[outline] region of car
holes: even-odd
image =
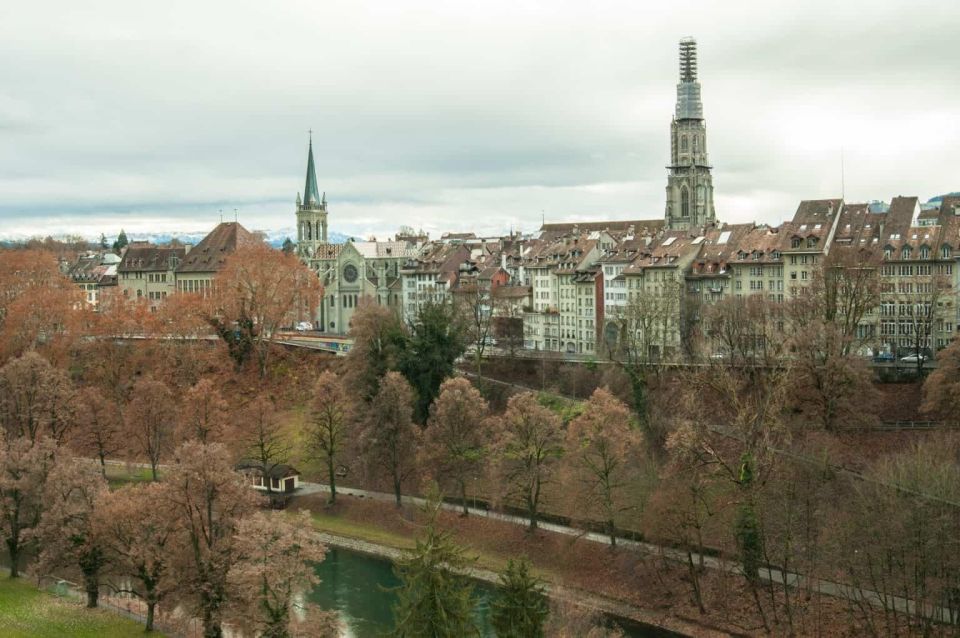
[[[306,321],[302,321],[297,323],[295,327],[296,331],[301,332],[310,331],[314,329],[312,323]]]
[[[895,356],[890,352],[880,352],[873,356],[873,361],[877,363],[886,363],[895,361]]]
[[[923,362],[927,359],[926,355],[914,353],[903,357],[900,360],[900,362],[905,363],[914,363]]]

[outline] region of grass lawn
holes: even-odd
[[[148,468],[128,467],[121,465],[106,465],[106,474],[109,485],[114,488],[130,483],[143,482],[148,482],[152,480],[152,471]]]
[[[316,529],[338,536],[362,540],[399,549],[412,549],[415,545],[415,539],[403,536],[366,523],[350,520],[339,515],[311,512],[311,516]]]
[[[129,619],[105,610],[85,608],[77,603],[37,590],[30,581],[12,580],[3,575],[0,579],[0,636],[7,638],[124,638],[144,635],[143,626]]]

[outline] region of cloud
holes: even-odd
[[[0,10],[0,235],[97,229],[109,233],[149,224],[176,231],[216,223],[221,208],[260,229],[292,226],[294,197],[303,187],[307,129],[313,129],[319,180],[331,204],[331,227],[352,234],[386,235],[402,224],[441,230],[535,228],[542,219],[662,215],[678,38],[694,34],[700,43],[700,70],[718,213],[723,220],[777,222],[791,214],[800,199],[839,195],[841,148],[848,201],[916,194],[924,198],[958,188],[953,160],[960,136],[960,87],[952,78],[960,8],[953,2],[781,2],[775,7],[743,2],[690,2],[681,9],[666,3],[605,2],[481,3],[354,1],[251,3],[175,1],[151,4],[108,0],[80,3],[40,1]]]

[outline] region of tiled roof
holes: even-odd
[[[166,271],[175,265],[170,262],[172,258],[179,260],[183,258],[186,252],[184,247],[160,247],[144,242],[137,242],[129,244],[118,267],[118,273],[132,272]]]
[[[636,235],[655,235],[663,230],[665,223],[663,219],[649,219],[645,220],[619,220],[588,222],[578,222],[546,223],[541,226],[540,238],[550,241],[577,231],[584,234],[597,231],[624,232],[632,232]]]
[[[256,237],[237,222],[223,222],[218,225],[192,249],[185,256],[177,269],[177,273],[197,273],[218,272],[223,266],[226,260],[239,246],[256,242]]]

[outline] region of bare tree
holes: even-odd
[[[463,516],[468,515],[467,492],[469,481],[479,479],[484,459],[488,452],[489,432],[487,432],[489,408],[479,391],[465,378],[450,378],[441,385],[439,396],[432,406],[421,449],[422,463],[442,485],[450,482],[461,500]]]
[[[79,395],[79,404],[77,412],[78,421],[77,428],[72,439],[72,445],[82,453],[92,454],[99,460],[102,475],[106,477],[105,460],[123,449],[123,426],[116,405],[102,394],[99,389],[87,387]]]
[[[24,549],[40,519],[46,505],[43,493],[49,474],[56,462],[57,447],[54,441],[47,437],[41,437],[34,441],[27,437],[7,438],[0,437],[0,525],[8,554],[11,578],[17,578],[20,573],[21,560]]]
[[[629,378],[633,397],[632,405],[651,450],[658,450],[663,442],[664,434],[655,428],[649,414],[649,376],[655,371],[655,366],[664,356],[680,347],[680,311],[683,294],[682,282],[665,282],[659,286],[650,285],[637,291],[632,291],[627,305],[620,315],[612,318],[616,331],[605,331],[606,347],[612,361],[616,362]]]
[[[233,470],[229,456],[224,448],[217,444],[206,445],[187,441],[176,450],[174,463],[164,480],[163,502],[177,522],[177,528],[169,551],[179,586],[173,593],[179,602],[201,617],[204,638],[221,638],[223,619],[229,603],[228,573],[239,557],[237,529],[241,519],[250,515],[255,506],[255,496],[241,475]]]
[[[539,403],[535,394],[526,392],[511,397],[504,415],[498,422],[494,437],[494,451],[498,473],[508,496],[520,500],[527,510],[530,533],[537,529],[539,513],[544,488],[552,479],[556,462],[564,454],[561,418]]]
[[[954,339],[948,347],[942,350],[938,358],[937,369],[930,374],[923,383],[923,400],[922,409],[927,412],[943,419],[955,427],[960,424],[960,340]]]
[[[171,555],[172,541],[178,522],[164,497],[166,486],[160,483],[149,483],[125,486],[103,494],[96,504],[93,515],[94,534],[102,544],[109,560],[109,578],[115,591],[132,594],[143,601],[147,608],[146,619],[146,632],[153,631],[156,608],[176,585],[170,569],[173,559]]]
[[[255,357],[261,379],[265,376],[270,350],[281,329],[305,318],[312,318],[322,293],[319,278],[294,255],[275,250],[264,243],[252,243],[241,246],[229,257],[215,279],[213,292],[207,304],[206,318],[228,346],[232,357],[238,365],[243,365],[251,355]]]
[[[228,422],[227,404],[211,378],[203,378],[187,390],[184,395],[179,414],[178,427],[179,431],[178,440],[184,440],[195,439],[203,443],[222,441]]]
[[[256,463],[257,470],[262,472],[268,494],[272,492],[272,478],[279,467],[288,462],[292,449],[291,439],[282,423],[278,418],[276,406],[267,396],[260,396],[251,401],[242,411],[238,417],[238,442],[242,449],[242,457]]]
[[[176,421],[176,407],[172,393],[166,384],[149,377],[143,377],[135,384],[132,399],[125,414],[126,428],[138,451],[146,457],[151,467],[152,478],[155,482],[158,477],[158,467],[163,456],[169,452],[172,446],[174,429]]]
[[[887,283],[888,294],[884,295],[884,302],[888,313],[896,312],[895,324],[897,335],[893,351],[900,353],[904,351],[916,356],[915,366],[918,377],[922,377],[924,373],[924,362],[930,359],[936,347],[936,331],[939,321],[948,316],[946,296],[951,287],[948,279],[932,270],[931,274],[913,278],[909,281],[901,280],[895,283]]]
[[[606,390],[601,388],[595,391],[579,416],[572,420],[567,430],[567,458],[573,463],[575,471],[604,520],[611,545],[616,545],[617,518],[630,507],[626,491],[631,472],[639,468],[640,462],[638,455],[642,447],[642,437],[632,428],[628,408]]]
[[[412,421],[413,401],[413,391],[410,385],[400,373],[391,371],[386,373],[380,385],[380,389],[368,409],[365,420],[358,436],[360,450],[370,474],[386,474],[391,481],[397,507],[402,506],[402,487],[416,468],[415,457],[419,436]]]
[[[313,567],[324,559],[326,549],[316,535],[308,511],[293,517],[277,513],[257,512],[238,521],[235,540],[236,562],[231,566],[228,576],[232,625],[250,634],[268,637],[293,636],[316,636],[322,638],[335,638],[340,635],[336,614],[320,612],[313,604],[305,601],[305,595],[319,582]],[[298,620],[298,615],[306,616],[305,620]]]
[[[474,280],[461,286],[457,291],[456,302],[464,323],[467,341],[474,349],[473,355],[476,375],[481,375],[483,356],[492,339],[494,323],[493,314],[493,302],[489,289],[485,289]]]
[[[82,579],[87,598],[87,608],[98,607],[99,592],[104,570],[109,560],[103,544],[93,529],[93,514],[96,505],[109,488],[97,466],[85,459],[64,459],[52,468],[45,485],[44,496],[46,507],[36,531],[40,552],[38,564],[42,574],[49,574],[56,570],[65,570],[69,573],[79,573]]]
[[[332,371],[324,371],[318,378],[313,389],[313,399],[309,418],[305,431],[306,445],[309,454],[315,458],[320,458],[326,466],[330,491],[330,504],[336,503],[336,487],[337,465],[346,445],[350,420],[348,396],[340,379]]]
[[[9,361],[0,369],[0,422],[7,437],[26,437],[32,441],[43,435],[50,436],[59,444],[76,421],[75,388],[65,373],[52,365],[36,352],[29,352],[20,357]]]

